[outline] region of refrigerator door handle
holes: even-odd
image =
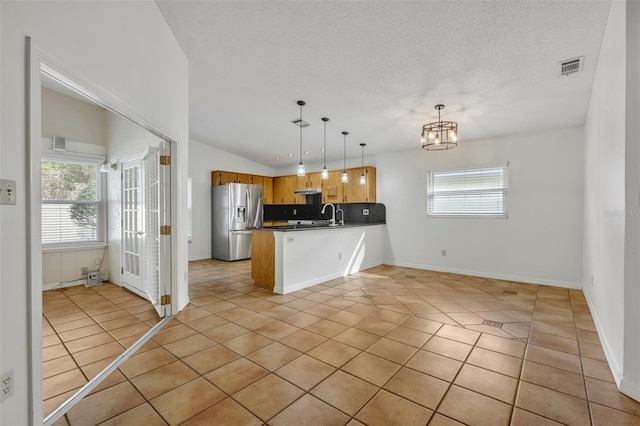
[[[246,198],[247,202],[248,210],[250,213],[248,220],[252,220],[251,214],[253,211],[252,201],[251,197],[251,193],[248,187],[246,190]]]

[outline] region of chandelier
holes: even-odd
[[[439,104],[434,107],[438,112],[438,121],[426,124],[422,126],[421,142],[423,150],[431,151],[452,149],[457,146],[457,134],[458,126],[456,122],[450,121],[441,121],[440,117],[441,111],[446,107],[442,104]]]

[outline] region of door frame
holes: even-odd
[[[168,142],[171,149],[171,155],[177,156],[177,149],[173,149],[179,140],[177,136],[162,130],[154,124],[135,113],[131,107],[116,96],[74,71],[53,55],[34,42],[31,36],[25,36],[25,101],[26,169],[25,200],[27,215],[27,284],[28,310],[27,314],[28,328],[28,346],[27,350],[30,361],[28,375],[29,415],[31,424],[40,424],[43,420],[43,388],[42,333],[42,281],[41,204],[40,184],[41,176],[41,136],[42,132],[41,73],[45,72],[53,76],[72,89],[100,104],[106,109],[129,120]],[[178,235],[173,235],[165,250],[168,259],[170,274],[165,291],[172,295],[171,302],[166,311],[166,316],[175,315],[180,311],[178,300],[179,290],[178,264]],[[169,190],[172,195],[168,205],[170,225],[174,230],[178,230],[178,203],[179,186],[177,169],[178,159],[174,158],[169,165],[172,178]]]

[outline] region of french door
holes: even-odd
[[[163,167],[166,162],[165,144],[163,141],[159,147],[149,147],[140,157],[122,163],[122,274],[122,282],[125,287],[150,301],[160,316],[164,317],[167,301],[162,297],[169,293],[165,290],[170,271],[166,262],[159,262],[163,255],[169,248],[169,242],[163,237],[171,234],[163,224],[170,222],[167,194],[170,186],[170,167]]]

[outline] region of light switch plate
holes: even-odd
[[[369,209],[364,209],[363,208],[362,213],[364,216],[368,216],[369,214]]]
[[[16,205],[16,181],[10,180],[0,179],[0,204],[12,205]]]

